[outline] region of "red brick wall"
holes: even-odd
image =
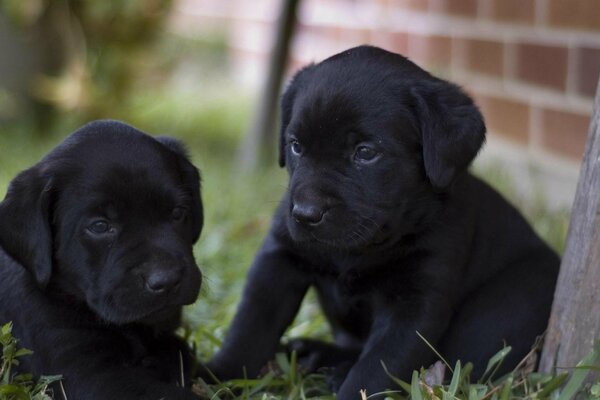
[[[368,43],[401,53],[436,74],[459,83],[475,97],[486,118],[490,137],[500,139],[522,148],[526,152],[579,161],[583,152],[592,103],[600,71],[600,0],[304,0],[299,13],[299,27],[294,41],[290,71],[311,61],[319,61],[348,47]],[[179,0],[179,10],[182,14],[194,9],[196,26],[217,22],[230,28],[232,53],[241,73],[259,78],[265,71],[265,61],[270,51],[272,24],[280,3],[275,0]]]

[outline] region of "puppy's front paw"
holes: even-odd
[[[359,354],[359,350],[350,348],[344,348],[334,344],[310,339],[293,339],[288,343],[287,348],[288,353],[296,352],[298,363],[306,372],[314,372],[323,368],[334,368],[347,363],[351,365],[355,362]]]
[[[328,348],[333,345],[326,344],[327,343],[309,339],[293,339],[287,344],[286,349],[288,354],[296,353],[298,365],[299,365],[301,370],[308,373],[314,372],[323,367],[327,367],[325,360],[328,358]]]

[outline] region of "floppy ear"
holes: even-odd
[[[173,138],[165,136],[159,136],[155,139],[167,147],[172,151],[178,155],[179,162],[178,163],[183,175],[184,184],[189,191],[192,197],[192,239],[194,243],[198,240],[203,226],[203,207],[200,192],[200,175],[197,168],[190,162],[188,153],[184,145],[179,141]]]
[[[281,123],[279,139],[279,167],[285,167],[285,132],[291,120],[293,107],[297,94],[300,88],[305,85],[305,83],[310,76],[312,72],[314,64],[309,64],[297,72],[289,82],[285,90],[281,100]]]
[[[19,174],[10,184],[6,197],[0,204],[0,246],[16,261],[29,270],[40,287],[44,288],[49,282],[52,270],[53,246],[51,225],[52,187],[50,178],[45,178],[37,165]]]
[[[413,87],[411,91],[415,101],[416,110],[420,125],[425,171],[428,178],[435,189],[440,190],[448,188],[459,174],[465,171],[478,152],[484,142],[486,129],[482,115],[470,97],[465,94],[460,88],[446,81],[438,80]]]

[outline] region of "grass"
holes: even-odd
[[[18,340],[12,336],[12,323],[6,323],[0,327],[0,346],[2,353],[0,360],[0,400],[51,400],[52,398],[48,387],[51,383],[60,379],[60,376],[46,376],[40,377],[37,381],[29,374],[17,374],[13,373],[14,367],[18,366],[21,358],[32,354],[31,350],[18,347]]]
[[[128,106],[113,115],[153,134],[168,134],[181,139],[187,144],[194,162],[202,170],[203,196],[206,218],[202,236],[194,251],[205,278],[200,298],[195,304],[185,309],[185,326],[180,332],[196,344],[200,360],[207,360],[218,346],[232,317],[243,286],[244,277],[256,250],[269,226],[271,216],[286,186],[286,173],[274,165],[252,173],[240,170],[235,159],[238,144],[249,114],[249,98],[220,85],[219,92],[206,87],[200,94],[186,89],[175,92],[158,87],[133,95]],[[562,399],[560,388],[567,378],[562,375],[548,376],[518,371],[502,379],[473,383],[469,380],[469,365],[445,368],[455,371],[447,375],[449,385],[428,382],[427,371],[416,372],[411,382],[398,382],[397,390],[386,394],[389,399]],[[213,399],[281,399],[334,398],[328,391],[324,377],[320,375],[305,376],[298,372],[295,360],[279,355],[273,363],[271,371],[259,379],[243,379],[210,386],[198,381],[195,388]],[[0,193],[4,193],[11,178],[36,162],[65,136],[83,122],[72,118],[66,118],[50,132],[40,135],[23,122],[0,128]],[[568,211],[548,212],[542,199],[524,201],[511,190],[510,179],[489,171],[477,171],[522,209],[535,228],[552,246],[561,251],[568,224]],[[311,293],[286,335],[329,338],[327,326],[315,300],[315,294]],[[38,383],[8,377],[14,381],[1,384],[15,384],[33,390]],[[26,397],[12,396],[0,391],[0,400],[26,399],[47,399],[41,395]],[[600,386],[593,387],[598,394],[595,399],[600,399]],[[578,390],[582,385],[571,384]]]

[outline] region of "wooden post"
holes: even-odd
[[[540,363],[540,371],[552,372],[555,367],[573,367],[586,355],[590,352],[594,343],[600,340],[600,83],[599,81],[585,150],[572,211],[568,235],[557,284],[551,316]]]
[[[262,91],[260,102],[255,112],[254,116],[239,153],[239,162],[243,170],[253,169],[262,161],[275,161],[274,152],[276,147],[275,132],[275,120],[278,113],[278,102],[281,84],[287,62],[289,49],[296,23],[296,13],[300,0],[282,0],[282,4],[275,33],[275,38],[270,59],[268,73]]]

